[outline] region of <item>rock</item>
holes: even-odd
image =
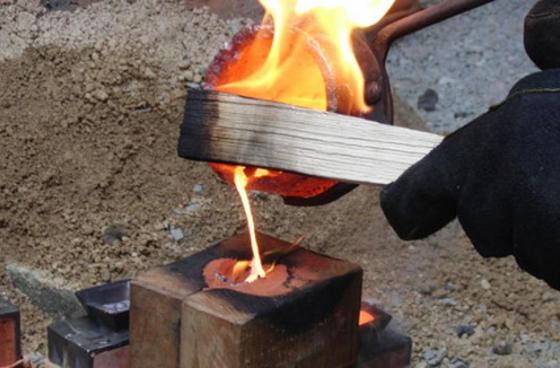
[[[127,231],[123,226],[119,225],[109,225],[111,226],[107,227],[101,237],[102,240],[105,244],[112,245],[118,242],[122,241],[125,236],[129,236]]]
[[[491,285],[488,280],[487,280],[483,278],[481,281],[481,287],[485,290],[489,290],[491,287]]]
[[[42,354],[35,352],[31,353],[25,354],[24,359],[24,366],[35,367],[45,367],[45,358]]]
[[[455,112],[454,115],[453,115],[455,119],[464,119],[473,114],[471,113],[462,111],[459,111]]]
[[[192,191],[197,194],[198,194],[202,193],[204,189],[203,187],[204,186],[200,184],[197,184],[193,185]]]
[[[447,348],[443,347],[445,348],[437,349],[430,349],[426,350],[423,354],[423,357],[426,363],[431,367],[435,367],[439,366],[446,357],[447,355]]]
[[[86,312],[72,290],[68,288],[65,281],[55,277],[43,271],[34,270],[22,265],[12,264],[6,265],[6,271],[15,288],[16,288],[28,297],[32,303],[51,316],[56,319],[65,318],[76,318],[86,315]]]
[[[441,299],[445,297],[449,294],[449,291],[448,291],[443,288],[435,290],[432,294],[432,296],[436,298]]]
[[[513,347],[512,343],[509,342],[504,340],[500,340],[495,343],[493,348],[492,350],[494,354],[501,355],[510,355],[512,352]]]
[[[108,100],[109,96],[104,90],[98,89],[92,93],[93,97],[102,102],[106,102]]]
[[[436,286],[434,284],[430,283],[426,283],[420,286],[418,291],[423,295],[428,296],[432,295],[435,290],[436,290]]]
[[[104,270],[101,275],[102,280],[105,282],[110,282],[111,280],[111,272],[108,270]]]
[[[183,239],[184,238],[184,234],[182,229],[180,228],[172,228],[170,231],[171,236],[172,236],[175,241],[179,241]]]
[[[445,305],[451,307],[457,306],[458,304],[459,303],[455,300],[451,298],[445,298],[440,301]]]
[[[190,70],[186,70],[183,74],[182,76],[183,80],[188,81],[193,81],[194,77],[194,73]]]
[[[475,332],[475,330],[473,326],[469,325],[458,325],[456,329],[457,336],[460,337],[466,336],[468,337],[472,336]]]
[[[468,368],[470,367],[470,363],[460,358],[454,358],[449,362],[448,367],[449,368]]]
[[[451,292],[456,290],[455,284],[447,282],[449,283],[445,283],[444,288],[443,286],[444,290]]]
[[[182,60],[178,65],[179,69],[182,70],[186,70],[190,68],[191,66],[191,62],[188,60]]]
[[[544,292],[542,296],[542,301],[545,303],[551,302],[555,300],[556,299],[556,295],[550,292]]]
[[[147,67],[146,67],[144,71],[144,74],[146,78],[151,79],[155,79],[157,76],[155,72],[151,69]]]
[[[428,89],[420,96],[419,96],[417,104],[418,109],[421,109],[425,111],[431,112],[436,110],[436,106],[439,100],[439,97],[436,91],[432,89]]]
[[[198,211],[200,209],[200,205],[196,203],[192,203],[188,205],[185,210],[187,214],[191,215]]]

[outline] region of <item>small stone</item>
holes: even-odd
[[[421,109],[425,111],[431,112],[436,110],[436,106],[439,100],[439,98],[438,94],[435,90],[431,89],[427,89],[421,96],[419,96],[417,104],[418,109]]]
[[[120,225],[110,225],[104,232],[101,237],[102,240],[105,244],[112,245],[118,242],[121,242],[125,236],[128,236],[127,230],[124,227]]]
[[[193,192],[198,194],[202,193],[204,189],[202,185],[200,184],[194,184],[192,190]]]
[[[473,335],[475,332],[475,330],[473,326],[469,325],[460,325],[456,327],[456,332],[458,337],[461,337],[465,336],[469,337]]]
[[[512,343],[502,340],[495,342],[493,349],[492,350],[494,354],[501,355],[509,355],[512,353],[512,349],[513,349]]]
[[[188,81],[193,81],[194,75],[194,73],[190,70],[186,70],[183,74],[183,80]]]
[[[470,367],[470,363],[460,358],[454,358],[449,362],[448,367],[449,368],[468,368]]]
[[[190,68],[191,64],[192,63],[188,60],[182,60],[178,65],[179,69],[184,70],[186,70]]]
[[[435,285],[433,284],[427,283],[420,286],[419,291],[422,295],[430,296],[436,289]]]
[[[432,294],[432,296],[439,299],[446,297],[449,293],[448,291],[442,288],[435,290]]]
[[[99,89],[99,90],[94,91],[92,95],[98,100],[103,102],[107,101],[109,97],[107,93],[103,90]]]
[[[466,118],[470,115],[472,115],[471,113],[460,111],[454,113],[454,118],[457,119],[462,119]]]
[[[443,347],[445,348],[437,349],[430,349],[425,351],[423,355],[423,357],[426,363],[431,367],[435,367],[439,366],[446,357],[447,355],[447,348]]]
[[[485,290],[489,290],[491,287],[491,285],[488,280],[484,279],[482,279],[481,282],[481,287]]]
[[[452,85],[457,83],[456,80],[456,79],[450,77],[444,76],[438,80],[438,84],[441,85]]]
[[[200,205],[196,203],[192,203],[187,206],[186,209],[187,214],[193,214],[199,210],[200,206]]]
[[[104,270],[106,271],[103,271],[101,276],[103,281],[106,282],[110,282],[111,280],[111,272],[110,274],[109,270]]]
[[[194,82],[198,84],[202,82],[202,76],[198,74],[197,73],[194,77],[193,82]]]
[[[234,34],[238,33],[239,31],[243,26],[241,19],[232,19],[227,22],[231,32]]]
[[[172,228],[170,231],[171,236],[172,236],[175,241],[179,241],[183,239],[184,238],[184,234],[182,229],[180,228]]]
[[[444,304],[444,305],[452,307],[457,306],[458,302],[455,300],[451,298],[445,298],[440,301]]]
[[[454,284],[450,283],[445,283],[444,288],[446,291],[450,291],[451,292],[456,290],[456,288]]]
[[[156,77],[156,75],[154,71],[153,71],[149,68],[145,68],[144,73],[145,77],[149,79],[155,79]]]

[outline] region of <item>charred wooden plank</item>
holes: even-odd
[[[409,167],[429,153],[442,139],[440,135],[376,123],[364,119],[310,109],[299,108],[284,104],[247,98],[213,91],[189,90],[177,153],[182,157],[196,160],[231,163],[289,171],[312,176],[329,178],[351,183],[386,184],[395,180]]]

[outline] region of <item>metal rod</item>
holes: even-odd
[[[391,43],[395,40],[409,34],[467,11],[494,1],[495,0],[445,0],[437,4],[429,7],[397,20],[389,24],[379,31],[373,43],[374,52],[384,60]]]

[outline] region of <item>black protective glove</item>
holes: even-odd
[[[540,69],[560,68],[560,0],[540,0],[533,7],[525,18],[524,33],[524,43],[527,54]]]
[[[533,275],[546,281],[553,287],[560,290],[560,69],[552,69],[531,75],[517,83],[504,103],[449,136],[427,156],[408,170],[395,182],[386,187],[381,194],[381,205],[390,223],[401,238],[408,240],[422,238],[438,230],[457,216],[465,231],[480,254],[486,257],[498,257],[514,255],[519,265]]]

